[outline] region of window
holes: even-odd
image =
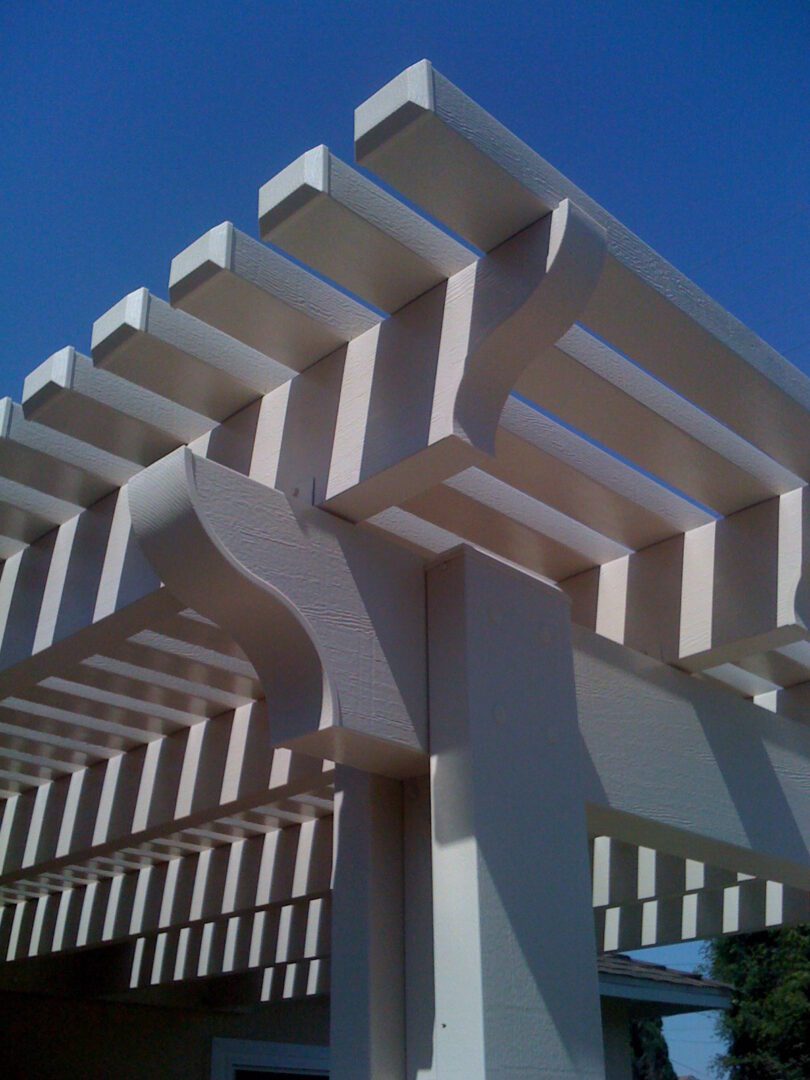
[[[269,1071],[263,1068],[249,1069],[238,1069],[233,1074],[234,1080],[308,1080],[313,1074],[292,1073],[285,1070],[283,1073],[275,1070]]]
[[[329,1048],[296,1044],[274,1043],[254,1040],[214,1039],[212,1046],[212,1063],[211,1080],[307,1080],[312,1077],[329,1077]]]

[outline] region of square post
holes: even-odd
[[[434,1066],[439,1080],[562,1080],[601,1080],[605,1077],[583,787],[567,598],[557,588],[465,546],[428,571],[428,590],[436,1033]]]
[[[402,784],[398,781],[340,766],[336,767],[335,830],[332,913],[330,1072],[331,1080],[403,1080],[405,1072],[405,1028],[403,906]]]

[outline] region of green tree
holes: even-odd
[[[633,1057],[633,1080],[678,1080],[670,1061],[668,1047],[663,1034],[663,1023],[660,1017],[632,1021],[631,1026],[631,1042]]]
[[[717,1060],[715,1070],[718,1075],[737,1080],[806,1080],[810,1075],[810,927],[796,927],[719,938],[707,944],[706,953],[709,975],[732,984],[735,990],[731,1009],[720,1016],[718,1027],[728,1049]]]

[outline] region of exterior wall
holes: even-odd
[[[216,1037],[328,1045],[329,1007],[326,997],[260,1006],[244,1014],[111,1003],[75,1001],[33,995],[2,993],[0,997],[0,1022],[7,1035],[0,1040],[0,1075],[5,1080],[160,1080],[210,1080],[212,1039]]]

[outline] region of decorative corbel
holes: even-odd
[[[505,402],[523,371],[569,330],[586,306],[598,282],[606,251],[604,230],[567,198],[553,211],[456,276],[469,275],[470,305],[463,319],[449,324],[443,358],[449,387],[453,390],[452,407],[436,417],[436,433],[452,432],[488,454],[494,454],[497,428]],[[460,292],[466,283],[453,279]]]
[[[323,505],[356,521],[415,495],[470,466],[481,465],[493,454],[501,412],[521,373],[568,331],[585,309],[601,275],[606,248],[604,230],[570,200],[566,200],[534,224],[417,299],[348,346],[335,434],[335,447]]]
[[[234,638],[254,666],[266,693],[273,743],[375,772],[400,777],[427,771],[427,750],[424,575],[421,560],[312,506],[181,448],[134,477],[128,487],[133,529],[141,547],[167,588],[186,604],[211,619]]]

